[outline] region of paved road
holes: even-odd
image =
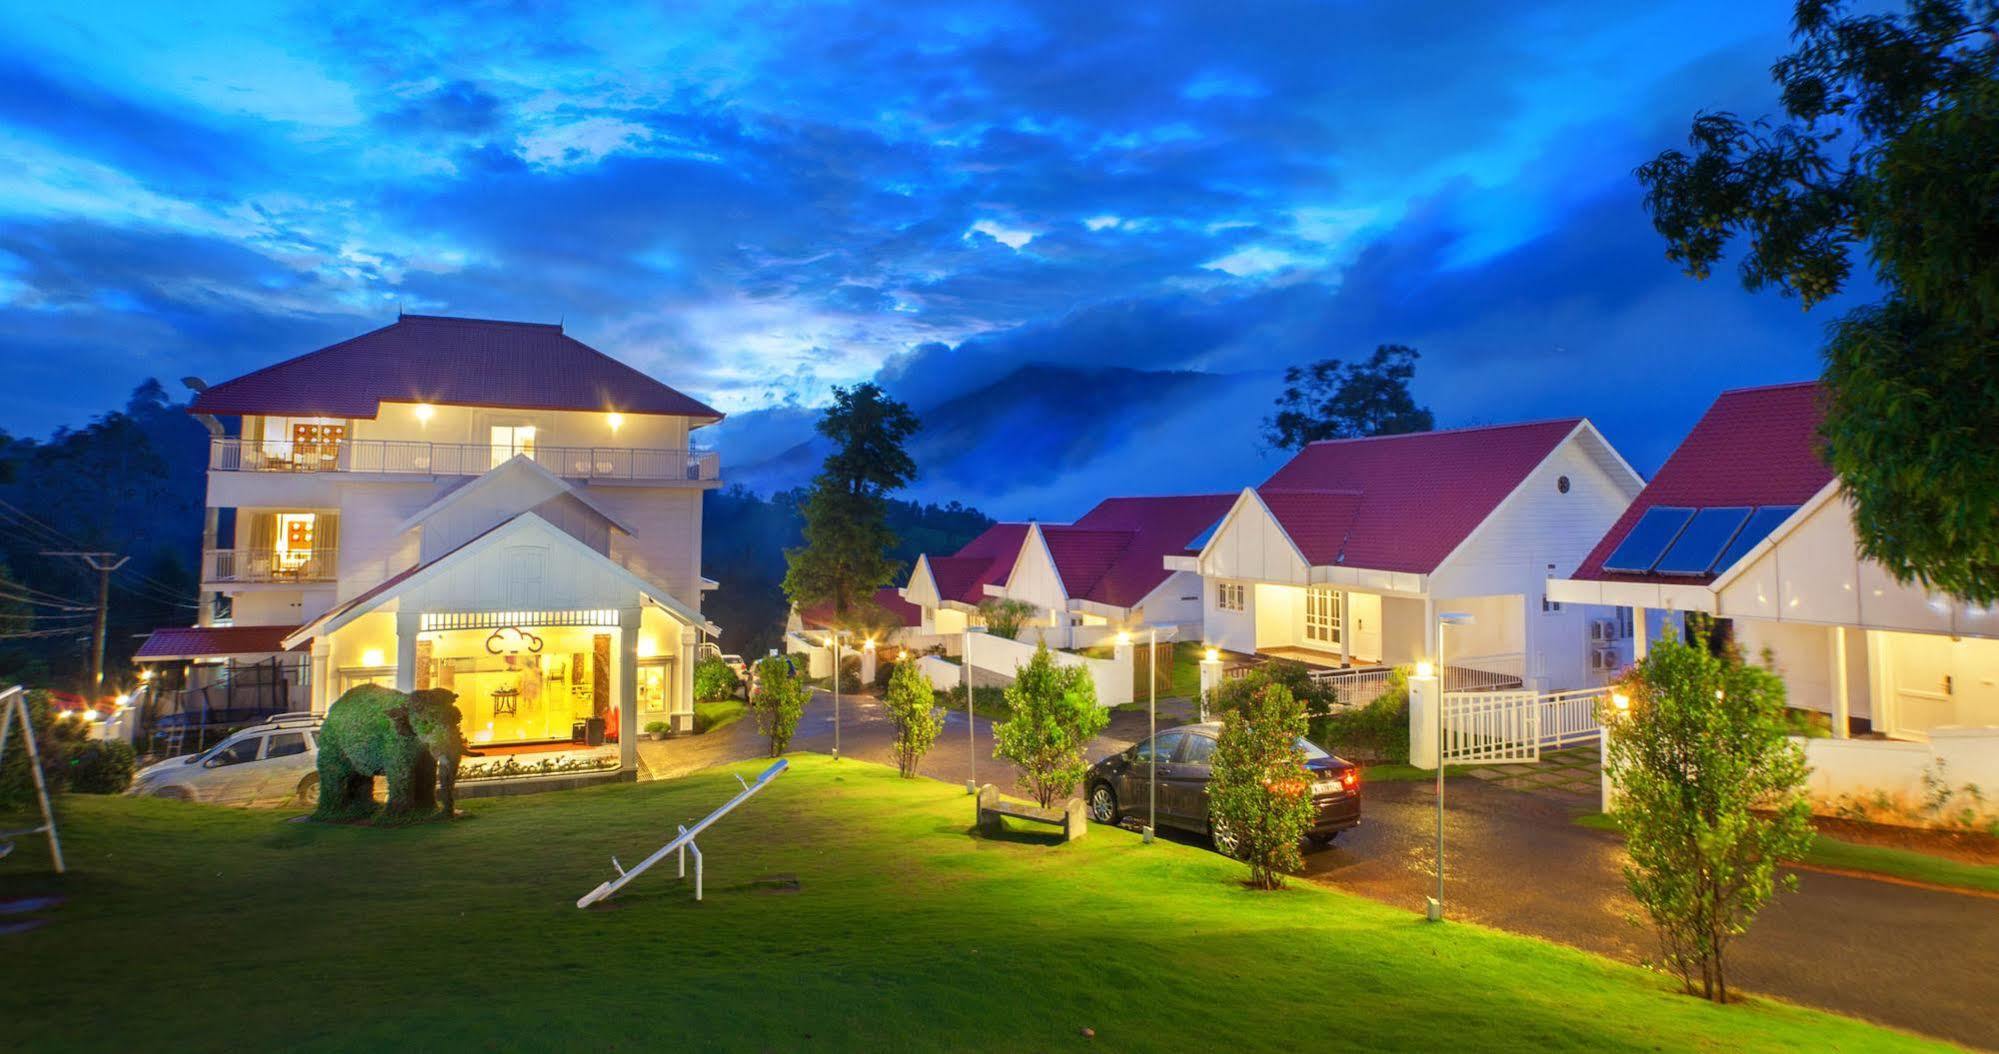
[[[1999,900],[1815,872],[1803,872],[1801,892],[1777,897],[1730,953],[1737,986],[1999,1051]],[[1593,806],[1582,799],[1535,795],[1456,778],[1446,788],[1446,903],[1449,916],[1557,941],[1632,963],[1657,959],[1652,931],[1626,921],[1639,910],[1623,888],[1621,843],[1613,836],[1573,825],[1572,816]],[[1330,848],[1306,853],[1307,878],[1418,912],[1434,889],[1435,810],[1429,783],[1378,783],[1365,786],[1364,823]],[[648,767],[657,778],[763,754],[765,746],[747,717],[719,733],[641,746]],[[975,720],[976,755],[968,758],[963,712],[950,715],[938,745],[920,766],[922,775],[962,785],[974,765],[981,783],[1012,775],[1011,765],[991,758],[990,721]],[[873,699],[842,697],[840,741],[844,755],[891,764],[889,722]],[[818,692],[801,724],[794,748],[830,753],[834,741],[831,696]],[[1122,748],[1145,734],[1146,715],[1119,712],[1092,748],[1092,758]],[[1168,833],[1174,840],[1203,845],[1198,839]]]

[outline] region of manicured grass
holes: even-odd
[[[1567,948],[1461,923],[1429,925],[1417,914],[1311,885],[1265,894],[1243,888],[1241,865],[1202,850],[1099,827],[1078,843],[1052,844],[1043,827],[990,839],[970,835],[971,804],[960,789],[864,763],[798,755],[792,770],[704,835],[707,899],[699,904],[663,863],[602,908],[579,912],[573,901],[612,875],[612,853],[629,866],[733,793],[762,763],[723,768],[678,781],[465,802],[466,820],[381,829],[286,823],[284,814],[129,799],[75,798],[63,803],[70,876],[25,873],[43,864],[31,844],[0,866],[0,898],[60,890],[68,899],[41,929],[0,938],[15,982],[0,986],[0,1012],[10,1049],[443,1049],[1242,1050],[1778,1050],[1940,1049],[1922,1040],[1833,1015],[1756,999],[1721,1008],[1675,993],[1665,978]]]
[[[743,717],[747,710],[747,705],[740,699],[696,703],[694,710],[694,729],[697,734],[708,733],[724,727]]]
[[[1999,893],[1999,866],[1975,864],[1903,849],[1842,841],[1821,834],[1815,837],[1810,851],[1798,862],[1810,866],[1883,875],[1942,886]],[[1613,819],[1601,812],[1579,816],[1574,822],[1582,826],[1622,834],[1621,830]]]
[[[1425,782],[1435,780],[1435,769],[1425,769],[1406,764],[1380,763],[1362,766],[1362,779],[1367,782]],[[1446,778],[1467,775],[1475,766],[1446,766]]]

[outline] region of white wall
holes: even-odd
[[[1421,598],[1381,597],[1382,644],[1379,661],[1391,666],[1411,664],[1420,660],[1435,658],[1426,632],[1425,603]]]
[[[330,588],[315,589],[247,590],[233,595],[231,622],[239,626],[267,625],[297,626],[322,614],[332,606],[335,592]]]
[[[590,497],[631,529],[631,535],[614,534],[611,540],[611,557],[642,577],[659,584],[690,609],[699,610],[703,596],[699,587],[702,538],[701,491],[687,488],[586,484]]]
[[[1970,783],[1986,791],[1999,785],[1999,728],[1938,730],[1929,743],[1866,739],[1805,739],[1801,741],[1811,770],[1807,786],[1814,797],[1828,802],[1841,796],[1854,795],[1871,798],[1878,792],[1917,806],[1925,796],[1924,772],[1940,776],[1954,789]]]
[[[350,420],[349,435],[354,439],[422,441],[440,443],[489,444],[492,425],[532,424],[536,429],[536,445],[544,447],[595,447],[619,449],[685,449],[688,444],[688,419],[684,417],[625,413],[620,428],[610,429],[608,414],[578,411],[522,411],[442,405],[432,407],[429,421],[419,420],[414,404],[382,403],[378,418]]]
[[[1178,626],[1190,631],[1182,636],[1198,636],[1204,617],[1204,580],[1196,571],[1173,571],[1133,609],[1133,619],[1137,624],[1162,627]]]
[[[1013,567],[1004,581],[1004,595],[1033,605],[1043,617],[1055,612],[1066,612],[1068,597],[1038,525],[1031,526]]]
[[[1213,578],[1255,580],[1303,585],[1309,581],[1309,569],[1280,526],[1253,494],[1246,492],[1237,502],[1200,557],[1201,574]]]
[[[1250,604],[1255,626],[1254,649],[1304,646],[1303,627],[1305,588],[1300,586],[1276,585],[1258,582],[1251,585],[1245,592]]]
[[[405,483],[355,482],[339,488],[341,525],[340,551],[337,557],[338,595],[344,601],[379,584],[383,579],[414,564],[419,557],[415,537],[397,531],[398,526],[432,502],[444,491],[442,485],[426,480]]]
[[[1072,653],[1051,650],[1052,661],[1063,666],[1080,666],[1090,671],[1099,704],[1107,707],[1132,702],[1133,673],[1130,648],[1122,648],[1114,659],[1094,659]],[[1018,668],[1031,660],[1035,652],[1035,645],[975,632],[969,638],[969,648],[965,660],[977,668],[1010,677],[1015,676]]]
[[[1638,488],[1636,480],[1610,471],[1584,438],[1572,437],[1547,457],[1431,575],[1430,591],[1433,596],[1488,596],[1520,594],[1537,604],[1547,577],[1568,578],[1629,505]],[[1559,479],[1568,477],[1569,492],[1561,493]]]
[[[1245,610],[1224,610],[1219,607],[1219,584],[1228,580],[1218,577],[1203,577],[1202,640],[1213,647],[1241,653],[1253,653],[1257,647],[1258,587],[1252,586],[1245,590]]]

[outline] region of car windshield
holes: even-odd
[[[1329,753],[1302,737],[1298,741],[1307,761],[1323,759],[1331,756]]]
[[[220,758],[219,764],[228,765],[254,759],[259,743],[259,736],[246,736],[239,738],[227,740],[204,753],[197,755],[193,760],[204,763]]]

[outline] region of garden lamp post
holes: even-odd
[[[1437,813],[1436,892],[1428,907],[1428,918],[1433,922],[1442,921],[1444,897],[1444,844],[1445,704],[1448,697],[1448,669],[1445,646],[1446,628],[1473,624],[1473,616],[1466,613],[1445,613],[1438,615],[1437,678],[1437,747],[1435,792]]]
[[[977,754],[973,702],[973,691],[970,656],[972,635],[968,624],[965,631],[960,655],[961,683],[965,693],[968,742],[968,767],[967,794],[977,794],[976,767]]]

